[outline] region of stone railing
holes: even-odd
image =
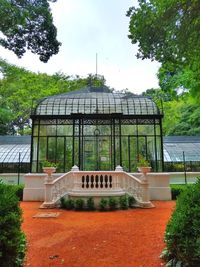
[[[152,206],[154,205],[150,202],[149,189],[149,184],[147,180],[141,180],[128,173],[124,172],[122,172],[119,178],[120,183],[120,187],[128,194],[133,196],[136,200],[139,207],[148,208],[154,207]]]
[[[152,203],[149,200],[149,193],[148,184],[147,180],[143,181],[123,171],[123,170],[119,165],[115,171],[79,171],[78,167],[74,166],[71,171],[65,174],[54,180],[46,180],[45,185],[45,201],[42,205],[42,207],[52,207],[56,206],[61,197],[67,195],[71,197],[106,197],[113,196],[118,197],[126,194],[132,195],[136,199],[138,206],[143,207],[153,207]]]
[[[44,182],[45,188],[45,198],[44,196],[45,201],[44,202],[41,206],[41,208],[52,208],[56,206],[61,197],[62,197],[69,193],[68,192],[72,190],[74,185],[74,179],[72,171],[67,173],[61,176],[54,180],[52,179],[53,180],[46,179],[45,184]]]

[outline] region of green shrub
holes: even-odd
[[[164,257],[168,264],[167,266],[184,266],[193,267],[200,266],[200,180],[194,185],[191,185],[185,189],[177,199],[176,208],[166,228],[165,240],[167,248]]]
[[[128,203],[128,199],[127,195],[123,195],[125,196],[121,196],[119,200],[120,208],[124,210],[128,209],[129,204]]]
[[[80,211],[81,210],[85,209],[84,208],[84,200],[82,199],[76,199],[75,202],[75,209]]]
[[[116,198],[110,197],[108,201],[108,205],[111,211],[112,210],[116,210],[117,208],[118,202]]]
[[[87,199],[87,209],[91,211],[95,210],[95,206],[94,199],[91,197]]]
[[[73,210],[75,206],[74,200],[72,199],[67,199],[65,202],[65,208],[68,210]]]
[[[131,208],[133,208],[135,203],[136,203],[136,201],[134,197],[129,195],[128,198],[128,206]]]
[[[22,266],[23,261],[25,254],[26,243],[25,236],[21,230],[21,226],[22,220],[21,215],[21,211],[15,189],[13,186],[7,185],[0,183],[0,264],[1,267],[13,267]]]
[[[23,196],[24,184],[18,184],[20,185],[14,184],[7,184],[5,185],[14,189],[12,190],[14,190],[17,197],[18,197],[19,201],[22,201],[23,200]],[[1,180],[0,178],[0,183],[2,184],[6,184]]]
[[[65,203],[66,201],[64,197],[61,197],[60,202],[60,207],[64,209],[65,207]]]
[[[64,206],[65,209],[69,210],[73,210],[75,206],[74,200],[72,199],[65,199]]]
[[[99,203],[99,207],[101,211],[105,211],[107,208],[108,204],[108,200],[103,198],[102,198]]]
[[[189,186],[191,185],[181,184],[172,184],[170,185],[171,189],[172,200],[176,200],[179,195]]]
[[[17,185],[10,185],[14,187],[16,194],[20,201],[24,200],[23,199],[23,196],[24,184],[21,184]]]

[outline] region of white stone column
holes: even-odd
[[[141,183],[142,189],[142,206],[145,208],[151,208],[155,206],[150,202],[149,186],[149,184],[147,180],[143,180]]]
[[[46,182],[44,183],[45,187],[45,202],[52,202],[52,182]]]

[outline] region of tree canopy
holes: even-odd
[[[53,75],[48,75],[44,73],[35,73],[8,63],[5,61],[0,59],[0,72],[3,77],[0,81],[0,134],[16,134],[14,133],[23,134],[30,133],[31,123],[29,118],[32,110],[40,99],[47,96],[63,93],[79,89],[91,83],[95,85],[101,85],[105,84],[105,80],[103,76],[90,75],[86,78],[82,78],[77,75],[74,77],[60,73],[56,73]]]
[[[57,41],[57,30],[53,23],[53,20],[50,7],[49,2],[54,2],[57,0],[0,0],[0,30],[2,34],[0,38],[0,45],[12,51],[19,57],[23,56],[27,49],[33,53],[39,55],[41,61],[47,62],[51,56],[58,53],[61,43]]]
[[[132,43],[139,45],[137,56],[138,58],[156,60],[163,63],[159,72],[159,76],[161,88],[168,90],[180,88],[184,90],[187,89],[195,92],[199,91],[200,86],[200,82],[199,78],[200,74],[200,37],[199,33],[200,29],[200,1],[194,0],[168,0],[164,1],[156,0],[138,0],[139,7],[131,7],[126,14],[130,17],[129,31],[130,31],[129,37]]]

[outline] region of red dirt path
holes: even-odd
[[[57,210],[38,210],[40,203],[32,202],[22,202],[21,205],[23,212],[24,222],[22,227],[27,237],[28,243],[28,248],[25,267],[116,267],[155,267],[166,266],[160,261],[159,256],[164,246],[163,240],[166,224],[169,219],[175,204],[172,200],[165,202],[154,202],[156,208],[152,209],[135,209],[126,211],[106,212],[81,212]],[[61,212],[60,216],[56,218],[32,218],[32,216],[39,212]]]

